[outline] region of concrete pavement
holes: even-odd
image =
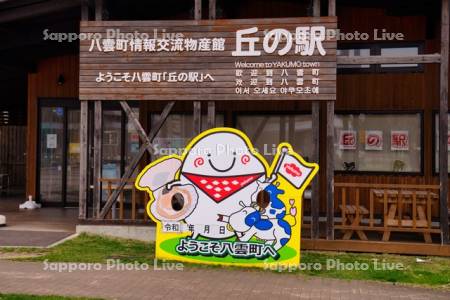
[[[44,263],[0,261],[0,293],[16,293],[96,297],[112,299],[223,299],[363,299],[431,299],[435,300],[450,299],[450,292],[381,283],[358,281],[349,281],[312,277],[307,277],[291,274],[279,274],[249,270],[237,270],[213,268],[187,268],[182,271],[157,271],[153,270],[139,271],[116,271],[106,270],[106,266],[101,266],[101,270],[65,272],[60,272],[44,270]]]

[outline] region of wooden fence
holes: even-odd
[[[416,185],[382,184],[340,183],[335,183],[335,207],[340,217],[340,221],[336,222],[335,229],[339,231],[343,234],[341,238],[345,240],[351,239],[354,234],[361,240],[368,240],[366,232],[378,232],[382,233],[381,240],[385,242],[390,240],[392,232],[397,232],[416,233],[423,236],[426,243],[432,243],[431,234],[438,234],[442,232],[439,227],[438,216],[432,216],[433,207],[439,207],[439,185]]]
[[[146,222],[150,220],[146,212],[146,207],[149,200],[147,193],[143,193],[137,190],[134,184],[135,179],[129,179],[119,194],[118,201],[113,206],[105,218],[106,220],[119,221],[127,221]],[[119,178],[102,178],[98,180],[101,183],[102,189],[106,194],[102,197],[104,201],[109,198],[113,192],[117,189],[121,179]]]
[[[26,126],[0,126],[0,174],[6,174],[9,179],[9,184],[12,186],[19,186],[21,187],[25,186],[25,167],[26,145]]]

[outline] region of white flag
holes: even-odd
[[[294,186],[299,189],[307,180],[313,171],[315,169],[306,166],[299,160],[294,156],[287,153],[281,157],[281,161],[279,164],[278,173],[288,181]]]

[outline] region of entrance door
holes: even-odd
[[[79,127],[80,111],[76,108],[59,105],[40,106],[39,159],[39,189],[40,201],[45,204],[52,205],[67,206],[77,205],[78,201],[79,163]]]

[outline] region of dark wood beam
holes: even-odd
[[[137,116],[136,116],[131,108],[126,101],[120,101],[120,104],[125,113],[127,117],[129,122],[133,125],[136,131],[137,132],[142,143],[146,143],[150,145],[151,143],[143,127],[139,121]],[[152,149],[148,151],[151,156],[152,152],[154,149]]]
[[[100,21],[103,20],[103,0],[95,0],[95,19],[96,21]]]
[[[51,1],[47,1],[9,9],[0,12],[0,23],[4,23],[16,21],[29,18],[43,15],[62,11],[76,7],[80,6],[81,4],[80,0],[55,0]]]
[[[216,0],[209,0],[209,19],[211,20],[215,20],[216,18]]]
[[[202,0],[193,0],[195,1],[194,10],[194,19],[197,20],[201,20],[202,18]]]
[[[319,0],[313,0],[313,16],[316,17],[320,17],[321,3],[321,1]]]
[[[208,101],[207,114],[207,127],[210,128],[214,128],[216,125],[216,106],[214,101]],[[216,18],[216,0],[209,0],[209,19],[211,20],[215,20]]]
[[[311,214],[311,235],[312,239],[319,239],[319,218],[320,196],[320,184],[319,175],[318,173],[312,181]],[[315,163],[319,163],[320,151],[320,102],[314,101],[312,104],[312,134],[313,150],[311,160]],[[313,0],[313,7],[312,14],[315,18],[320,16],[320,0]]]
[[[326,182],[327,216],[327,240],[334,240],[334,166],[334,157],[335,153],[334,146],[334,101],[327,101],[326,122]]]
[[[311,212],[311,239],[319,239],[319,230],[320,196],[320,186],[319,173],[314,178],[312,182]],[[313,145],[311,161],[315,163],[319,163],[320,151],[320,102],[316,101],[312,103],[312,147]]]
[[[193,127],[194,135],[198,135],[201,131],[201,121],[202,117],[201,112],[201,102],[199,101],[194,101],[193,104]]]
[[[86,21],[90,20],[89,19],[89,0],[81,0],[81,20]]]
[[[99,215],[98,219],[104,219],[113,206],[117,201],[118,197],[127,183],[138,166],[140,161],[144,155],[147,150],[150,154],[154,154],[154,147],[152,143],[154,139],[165,122],[170,112],[174,105],[174,101],[170,101],[166,106],[161,114],[157,124],[153,127],[148,136],[144,137],[143,138],[140,132],[139,134],[143,143],[138,152],[130,163],[121,179],[119,183],[107,200]],[[138,132],[143,128],[137,119],[132,112],[127,103],[123,101],[125,103],[121,103],[122,107],[127,109],[126,110],[127,115],[130,121],[131,120]]]
[[[95,101],[94,106],[94,146],[93,162],[94,166],[93,175],[94,180],[93,211],[93,215],[97,218],[100,212],[102,192],[101,182],[99,181],[102,176],[102,138],[103,126],[102,116],[103,118],[102,101]]]
[[[440,222],[442,233],[442,241],[445,245],[449,243],[448,197],[448,185],[449,181],[448,176],[448,99],[448,89],[449,79],[448,75],[449,59],[449,0],[442,0],[441,21],[441,54],[440,77],[440,99],[439,122],[439,166],[440,188]]]
[[[336,0],[328,0],[328,16],[336,16]]]
[[[88,140],[88,101],[81,101],[80,120],[80,164],[79,195],[79,219],[86,219],[87,215],[87,204],[88,182],[88,151],[89,147]]]
[[[208,101],[207,121],[207,124],[208,128],[214,128],[216,125],[216,106],[214,101]]]

